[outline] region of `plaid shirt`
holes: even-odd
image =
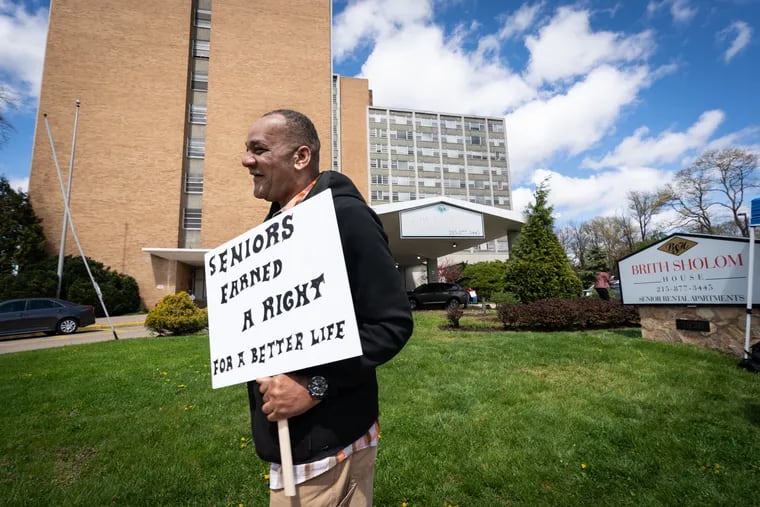
[[[295,484],[300,484],[324,473],[344,461],[354,453],[367,448],[377,446],[379,438],[379,422],[376,421],[369,430],[369,431],[353,443],[343,449],[336,454],[317,461],[293,466],[294,474]],[[284,488],[280,464],[272,463],[270,466],[270,489],[276,490]]]

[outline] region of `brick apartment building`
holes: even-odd
[[[76,147],[70,197],[71,216],[86,255],[136,279],[146,307],[152,307],[163,295],[190,289],[203,294],[203,253],[260,223],[269,204],[252,198],[250,178],[240,164],[245,135],[250,124],[265,112],[282,107],[302,111],[313,120],[322,138],[322,166],[345,172],[369,200],[371,192],[368,122],[372,103],[368,80],[333,76],[331,64],[331,2],[327,0],[260,1],[238,0],[175,0],[122,2],[114,0],[52,0],[29,190],[32,205],[43,222],[51,253],[59,250],[64,204],[45,120],[49,124],[65,183],[67,179],[74,129],[75,102],[81,101],[76,132]],[[506,138],[501,123],[492,161],[485,165],[489,188],[499,189],[491,203],[483,200],[483,182],[472,186],[476,210],[500,228],[501,236],[520,227],[519,217],[510,215]],[[65,252],[79,255],[69,231]],[[499,206],[503,208],[491,217],[486,205]],[[467,181],[462,196],[461,206],[467,209]],[[498,119],[484,119],[483,126],[497,124]],[[410,201],[428,195],[407,193]],[[490,232],[479,241],[496,237]],[[391,192],[385,203],[394,204]]]

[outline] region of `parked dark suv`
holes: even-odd
[[[4,301],[0,303],[0,336],[18,334],[41,332],[51,335],[58,333],[63,334],[70,334],[75,332],[78,328],[90,325],[95,323],[94,307],[87,305],[81,305],[54,298],[28,298]]]
[[[414,309],[439,305],[446,306],[467,306],[468,298],[468,294],[463,286],[453,283],[427,283],[419,286],[412,291],[407,292],[411,308]]]

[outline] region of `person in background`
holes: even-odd
[[[270,506],[335,506],[372,507],[373,477],[379,432],[378,386],[375,369],[396,355],[412,335],[413,324],[410,306],[380,221],[348,177],[333,171],[319,172],[320,141],[314,125],[304,114],[290,110],[275,110],[256,120],[248,131],[242,163],[252,177],[254,197],[271,202],[268,219],[323,191],[331,189],[360,338],[363,355],[290,373],[255,379],[247,385],[256,453],[270,464]],[[285,497],[281,476],[277,421],[285,419],[289,421],[297,497]]]
[[[601,271],[597,274],[594,285],[594,288],[598,295],[600,299],[608,301],[610,300],[609,292],[611,277],[609,273],[605,271]]]
[[[472,288],[468,288],[467,290],[469,298],[469,302],[473,304],[476,304],[478,300],[476,291]]]

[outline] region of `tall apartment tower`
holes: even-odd
[[[368,111],[369,167],[371,205],[377,205],[440,196],[445,196],[469,202],[511,210],[511,193],[506,134],[503,118],[441,113],[394,108],[370,107]],[[452,259],[474,262],[498,258],[505,259],[508,252],[508,242],[505,236],[451,256]]]
[[[250,177],[240,163],[247,129],[263,113],[280,107],[300,110],[311,117],[323,138],[323,166],[331,161],[331,0],[193,0],[133,0],[52,0],[45,62],[28,195],[43,224],[51,253],[59,252],[64,205],[43,114],[47,116],[65,183],[73,135],[75,101],[81,100],[70,194],[70,211],[85,254],[117,270],[135,277],[148,308],[164,295],[189,288],[202,281],[202,249],[213,248],[261,222],[269,204],[252,198]],[[366,154],[366,141],[358,145],[360,156],[345,146],[342,155],[357,160]],[[66,254],[79,255],[70,232],[66,244]]]

